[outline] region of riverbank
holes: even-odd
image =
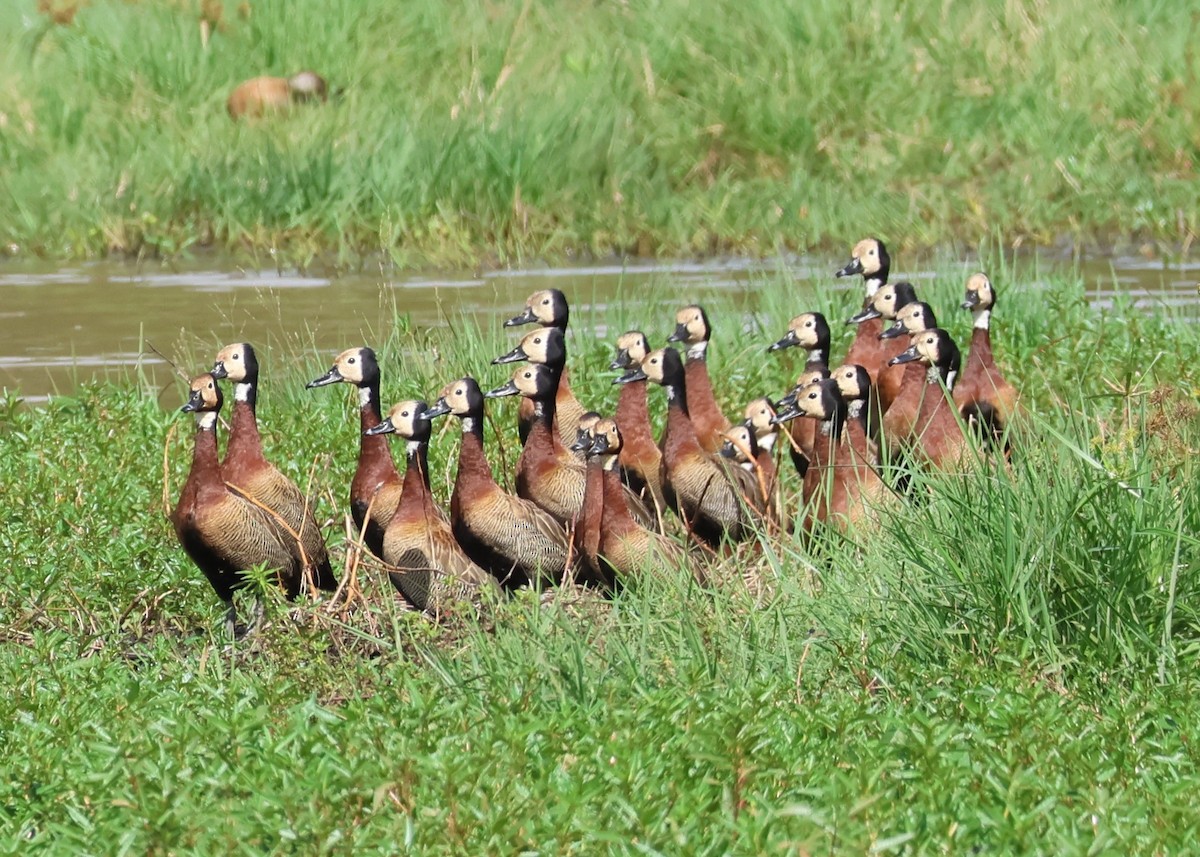
[[[1134,240],[1189,246],[1197,228],[1200,95],[1192,8],[1181,2],[1014,4],[997,0],[942,8],[824,0],[792,9],[773,4],[519,5],[358,2],[204,4],[223,11],[204,47],[195,7],[96,0],[63,26],[19,3],[0,8],[0,141],[6,162],[0,205],[0,241],[10,254],[66,259],[112,254],[173,256],[212,246],[264,263],[280,259],[300,264],[321,254],[349,263],[379,253],[402,265],[465,266],[617,255],[772,254],[782,249],[837,251],[862,233],[879,233],[898,251],[930,246]],[[313,67],[344,92],[324,105],[257,122],[231,122],[223,103],[236,82],[262,73],[282,74]]]
[[[8,777],[0,804],[0,838],[15,845],[222,853],[239,849],[393,853],[401,841],[411,850],[480,853],[642,850],[652,853],[813,852],[1178,853],[1196,839],[1192,796],[1200,782],[1195,656],[1200,648],[1197,563],[1200,346],[1196,326],[1164,310],[1145,316],[1118,294],[1104,311],[1088,306],[1077,278],[1053,275],[1032,286],[997,266],[996,358],[1021,390],[1028,420],[1008,469],[916,478],[909,500],[876,531],[803,542],[770,534],[714,568],[710,591],[664,575],[606,601],[567,594],[542,606],[533,595],[511,599],[479,622],[459,616],[439,626],[401,609],[380,569],[360,565],[353,610],[270,599],[266,626],[234,646],[221,636],[221,605],[176,542],[165,517],[190,463],[191,420],[177,413],[181,384],[157,398],[132,382],[91,385],[35,410],[0,404],[0,553],[10,560],[0,596],[0,718]],[[348,574],[343,518],[358,445],[354,390],[303,388],[329,366],[331,355],[294,341],[263,348],[262,429],[268,456],[311,492],[340,575]],[[798,310],[818,309],[837,320],[858,303],[858,294],[825,288],[800,305],[794,282],[782,272],[764,276],[746,296],[715,295],[706,304],[716,332],[708,355],[720,404],[732,414],[748,396],[783,391],[800,367],[795,354],[764,351]],[[383,360],[383,399],[430,396],[467,371],[490,388],[510,374],[489,360],[512,347],[516,334],[500,324],[517,306],[432,332],[393,314],[373,342]],[[571,315],[571,384],[583,402],[611,413],[617,392],[607,367],[616,333],[637,325],[658,345],[674,324],[650,286],[604,307]],[[971,326],[957,265],[917,284],[955,338],[965,345]],[[489,402],[487,454],[503,475],[516,459],[515,403]],[[433,491],[445,503],[458,444],[453,426],[434,435],[429,463]],[[209,351],[179,357],[189,372],[212,365]],[[836,325],[833,355],[844,355],[851,329]],[[791,491],[799,483],[784,456],[784,481]],[[651,390],[652,409],[660,419],[665,395]]]

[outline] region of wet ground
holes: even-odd
[[[17,391],[33,404],[53,395],[69,395],[78,384],[94,378],[144,379],[148,387],[165,388],[171,373],[159,353],[175,360],[198,359],[202,365],[221,342],[245,339],[270,347],[287,346],[293,354],[315,349],[330,352],[357,343],[378,341],[398,310],[419,325],[444,325],[459,314],[515,313],[531,291],[549,287],[563,288],[580,310],[653,286],[660,295],[677,292],[684,301],[719,292],[743,295],[783,265],[800,285],[833,286],[832,272],[845,260],[798,258],[769,262],[739,259],[689,263],[637,263],[437,275],[379,270],[329,276],[307,273],[244,270],[216,257],[183,264],[101,262],[66,265],[15,262],[0,264],[0,391]],[[1120,293],[1150,312],[1180,307],[1185,315],[1200,318],[1200,262],[1167,262],[1136,257],[1115,257],[1075,263],[1047,260],[1028,267],[1047,271],[1059,266],[1080,272],[1092,303],[1103,308]],[[894,271],[892,279],[920,279],[930,274],[919,270]]]

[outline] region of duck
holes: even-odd
[[[744,422],[732,426],[723,434],[724,440],[723,445],[718,455],[733,462],[753,478],[755,491],[745,496],[756,511],[766,516],[770,522],[775,523],[779,520],[776,510],[775,483],[763,469],[762,463],[764,459],[774,465],[769,453],[759,447],[755,430]]]
[[[809,385],[798,393],[795,404],[778,414],[776,420],[782,422],[801,417],[812,419],[820,425],[813,463],[805,477],[804,492],[805,501],[804,530],[811,531],[820,524],[829,524],[844,532],[871,518],[879,506],[891,496],[875,469],[865,433],[861,431],[847,431],[849,407],[835,378],[831,377]]]
[[[469,558],[492,575],[507,589],[536,584],[560,583],[567,573],[570,547],[565,529],[548,513],[531,502],[507,493],[495,482],[483,445],[484,396],[474,377],[465,376],[445,386],[432,406],[422,414],[428,420],[451,413],[460,419],[463,432],[451,502],[451,527],[457,541]]]
[[[834,274],[838,278],[857,275],[862,277],[866,292],[863,308],[867,307],[869,301],[880,288],[887,283],[890,267],[890,257],[882,241],[873,237],[860,240],[852,250],[851,260]],[[879,340],[878,336],[882,329],[882,323],[877,319],[868,319],[859,325],[854,339],[844,361],[864,366],[871,377],[873,383],[877,383],[879,373],[893,356],[902,351],[904,346]]]
[[[705,585],[706,577],[701,569],[691,563],[685,550],[676,542],[639,524],[629,513],[624,500],[624,488],[619,469],[619,458],[622,436],[616,420],[603,417],[590,429],[592,443],[587,451],[589,474],[596,468],[600,473],[603,492],[598,555],[616,585],[625,585],[645,575],[652,568],[666,571],[689,570],[697,584]]]
[[[732,425],[717,405],[707,366],[707,350],[712,332],[708,317],[702,306],[693,304],[678,311],[676,315],[676,329],[667,339],[667,343],[683,343],[686,347],[685,372],[691,420],[701,447],[709,454],[715,454],[724,443],[723,433]]]
[[[264,457],[256,414],[259,368],[256,352],[250,343],[242,342],[225,346],[217,354],[211,374],[214,378],[234,383],[234,401],[229,439],[221,466],[223,477],[232,488],[274,513],[292,533],[295,548],[320,590],[333,590],[336,586],[324,538],[315,520],[311,502],[294,483]]]
[[[565,294],[556,288],[534,292],[526,301],[524,312],[503,322],[505,328],[535,323],[542,327],[556,327],[565,334],[569,321],[569,306]],[[569,446],[576,438],[579,416],[587,410],[579,402],[571,389],[568,370],[564,367],[560,376],[555,405],[559,436],[563,444]],[[518,418],[518,431],[521,442],[525,443],[533,424],[533,403],[523,399],[519,407]]]
[[[815,435],[815,427],[794,426],[789,422],[782,433],[788,439],[788,450],[791,461],[801,479],[805,477],[810,462]],[[810,369],[806,367],[798,376],[791,390],[776,402],[776,409],[790,407],[799,391],[811,384],[829,377],[831,373],[826,365],[816,365]]]
[[[913,436],[922,401],[927,392],[926,369],[920,362],[913,361],[894,365],[904,371],[898,393],[882,417],[882,433],[889,460],[897,463],[901,457],[901,451]],[[906,304],[897,312],[894,324],[882,332],[879,336],[910,343],[913,335],[937,328],[937,319],[932,307],[925,302],[917,301]]]
[[[403,483],[385,438],[370,431],[383,422],[380,399],[380,369],[375,352],[369,346],[346,349],[338,355],[329,371],[308,383],[305,388],[314,389],[338,383],[353,384],[358,390],[360,425],[360,446],[356,470],[350,486],[350,509],[355,526],[369,550],[377,557],[384,558],[384,539],[388,525],[400,502]]]
[[[570,448],[577,436],[580,417],[586,412],[570,390],[566,399],[562,395],[562,379],[566,372],[566,356],[565,331],[558,327],[541,327],[525,335],[517,346],[508,352],[491,360],[493,365],[503,365],[521,361],[552,365],[555,371],[553,406],[551,410],[551,427],[563,448]],[[527,444],[534,426],[538,421],[533,400],[522,398],[518,414],[518,428],[522,444]],[[568,407],[566,415],[561,415],[558,410],[560,401]],[[583,470],[583,457],[578,456],[579,469]]]
[[[768,347],[768,353],[791,347],[803,347],[807,353],[804,369],[794,389],[798,390],[811,380],[810,375],[823,370],[827,378],[830,352],[831,332],[826,316],[817,312],[805,312],[790,320],[786,335]],[[816,424],[808,420],[796,420],[788,423],[785,428],[791,439],[789,447],[793,463],[802,479],[806,470],[815,436]]]
[[[748,499],[758,497],[757,479],[739,467],[731,466],[704,450],[690,417],[686,369],[678,351],[668,347],[650,352],[640,367],[623,375],[617,382],[627,383],[647,378],[666,389],[668,402],[666,424],[662,439],[664,497],[669,507],[673,509],[696,538],[715,549],[725,540],[733,542],[744,540],[752,535],[757,518]]]
[[[902,308],[918,300],[914,286],[908,282],[902,281],[881,286],[872,297],[868,298],[863,310],[849,319],[848,323],[861,324],[869,320],[879,318],[881,322],[894,321]],[[884,365],[876,374],[873,381],[879,412],[885,412],[899,393],[905,374],[905,367],[898,365],[894,366]],[[888,361],[905,347],[902,342],[889,346],[892,353],[888,355]],[[881,330],[877,336],[882,340],[886,340],[886,330]]]
[[[914,454],[923,463],[936,470],[959,470],[970,464],[973,457],[958,410],[952,399],[953,386],[961,364],[960,350],[945,329],[936,328],[912,335],[909,348],[892,360],[897,364],[919,362],[926,367],[926,390],[921,401],[910,444]]]
[[[586,466],[585,489],[583,506],[571,533],[571,543],[573,552],[589,573],[598,578],[605,578],[610,586],[613,581],[612,568],[600,560],[600,544],[604,502],[603,469],[600,459],[587,457],[587,453],[594,441],[593,428],[602,420],[599,412],[591,411],[582,415],[575,443],[571,444],[571,450],[585,457]]]
[[[243,636],[253,628],[261,614],[261,603],[256,597],[254,622],[239,635],[235,633],[237,616],[233,600],[234,592],[248,584],[243,573],[258,566],[274,570],[289,599],[297,598],[307,581],[304,564],[292,546],[294,540],[275,517],[226,485],[217,453],[216,427],[223,400],[217,380],[210,372],[191,379],[188,399],[180,411],[196,415],[193,457],[190,470],[170,518],[180,544],[204,575],[226,608],[225,627],[230,636]],[[316,578],[323,589],[330,590],[337,588],[332,576]]]
[[[288,77],[260,76],[245,81],[237,85],[230,94],[226,104],[229,115],[234,119],[259,117],[267,113],[283,111],[298,103],[324,102],[327,97],[327,84],[323,77],[312,71],[305,70]]]
[[[554,429],[555,395],[559,370],[551,365],[534,363],[517,368],[508,383],[484,393],[485,399],[519,395],[534,402],[534,424],[517,461],[515,486],[517,496],[534,503],[551,515],[563,526],[573,525],[583,506],[586,473],[584,466],[579,465],[568,448],[564,447]],[[548,327],[548,332],[561,340],[561,331]]]
[[[392,407],[387,417],[364,429],[364,435],[381,439],[392,432],[406,441],[406,468],[400,500],[386,527],[382,558],[390,566],[388,573],[392,586],[419,610],[438,616],[451,601],[464,601],[478,605],[484,592],[497,588],[495,579],[470,559],[458,543],[446,514],[437,506],[431,493],[427,457],[432,423],[424,416],[430,406],[423,400],[405,400]]]
[[[877,411],[873,406],[870,376],[863,367],[857,364],[843,364],[831,371],[830,377],[837,383],[839,393],[847,405],[847,418],[844,430],[852,435],[851,441],[862,448],[872,464],[878,464],[879,458],[878,441]],[[861,440],[855,435],[862,434]]]
[[[973,330],[966,364],[954,389],[955,402],[968,420],[978,419],[990,424],[998,434],[1010,424],[1018,409],[1018,392],[995,363],[990,334],[990,317],[995,305],[996,290],[986,274],[977,271],[968,278],[962,307],[971,311],[973,318]]]
[[[650,421],[648,403],[648,381],[644,379],[624,383],[621,387],[614,417],[622,430],[622,443],[618,454],[622,477],[627,485],[652,507],[659,522],[657,529],[661,532],[666,505],[662,483],[662,453],[654,439]],[[616,341],[617,353],[609,368],[626,372],[639,368],[650,349],[645,335],[641,331],[633,330],[621,334]]]

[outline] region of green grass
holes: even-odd
[[[326,252],[347,263],[378,253],[404,264],[479,264],[606,254],[774,253],[781,248],[845,248],[850,236],[877,232],[908,248],[1001,237],[1012,245],[1070,240],[1147,240],[1189,245],[1196,231],[1200,64],[1194,48],[1200,17],[1182,0],[898,4],[870,0],[779,3],[405,3],[365,0],[224,2],[223,29],[202,49],[196,3],[93,0],[68,27],[51,26],[29,0],[0,7],[0,240],[13,254],[76,258],[110,252],[172,256],[209,244],[259,258],[302,261]],[[284,74],[314,67],[346,92],[324,108],[257,124],[234,124],[224,113],[224,99],[236,82],[260,74]]]
[[[652,581],[607,603],[574,597],[540,606],[529,596],[498,605],[483,623],[457,618],[440,627],[401,609],[379,571],[362,569],[363,599],[350,615],[273,603],[263,631],[236,646],[223,639],[219,603],[176,543],[162,512],[164,442],[172,502],[189,462],[190,420],[163,410],[138,382],[90,387],[40,410],[0,407],[0,552],[8,559],[0,601],[0,756],[0,849],[52,852],[157,853],[289,852],[550,853],[1180,853],[1196,839],[1200,525],[1196,475],[1200,341],[1195,327],[1169,315],[1089,311],[1078,279],[998,266],[997,353],[1024,392],[1029,419],[1010,472],[926,478],[880,532],[803,544],[769,539],[720,567],[715,591],[700,591],[680,579]],[[268,454],[303,484],[313,471],[317,505],[340,563],[345,495],[357,448],[350,390],[303,391],[303,382],[326,370],[331,356],[303,348],[267,353],[261,411]],[[784,274],[759,275],[740,308],[732,296],[708,304],[718,331],[711,358],[724,404],[785,387],[797,366],[763,350],[795,312],[817,307],[840,319],[856,298],[837,292],[803,295]],[[515,338],[494,320],[455,331],[416,331],[398,316],[375,344],[384,359],[384,399],[427,396],[464,371],[493,386],[508,373],[487,363]],[[666,335],[675,298],[665,275],[660,287],[612,304],[606,314],[575,312],[572,381],[582,400],[611,409],[610,345],[590,333],[642,324],[655,343]],[[948,263],[920,290],[963,342],[968,314],[952,310],[964,273]],[[446,497],[456,444],[453,426],[433,443],[434,492]],[[509,463],[516,459],[513,405],[492,408]],[[182,356],[189,369],[209,365],[208,352]]]

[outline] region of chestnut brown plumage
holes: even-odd
[[[216,434],[217,417],[224,401],[213,374],[202,374],[191,381],[188,401],[180,410],[196,414],[196,430],[191,468],[170,518],[181,545],[202,572],[227,609],[226,622],[228,631],[233,635],[236,617],[232,594],[247,583],[243,573],[258,565],[274,571],[289,598],[296,598],[305,583],[304,567],[292,546],[294,540],[276,518],[227,486],[218,460]]]
[[[394,405],[386,418],[363,432],[377,438],[393,432],[406,441],[406,469],[400,502],[389,521],[384,538],[383,553],[392,585],[419,609],[437,615],[452,601],[468,601],[477,605],[483,593],[496,586],[495,579],[468,557],[456,540],[447,517],[434,501],[430,488],[427,454],[431,423],[424,415],[429,406],[422,400],[407,400]]]
[[[356,470],[350,486],[350,509],[357,530],[363,534],[364,542],[372,553],[383,559],[384,534],[401,498],[402,482],[385,439],[370,431],[382,422],[380,398],[380,371],[375,352],[366,346],[343,351],[336,359],[328,372],[306,384],[309,389],[340,383],[352,384],[358,391],[360,422],[359,452]]]
[[[249,343],[242,342],[227,346],[218,352],[212,372],[213,377],[233,382],[235,395],[229,440],[221,466],[224,479],[233,488],[261,504],[278,516],[295,535],[293,541],[296,553],[312,575],[317,588],[328,591],[337,589],[323,536],[317,525],[310,501],[291,480],[265,458],[258,427],[256,410],[258,393],[259,369],[256,352]]]

